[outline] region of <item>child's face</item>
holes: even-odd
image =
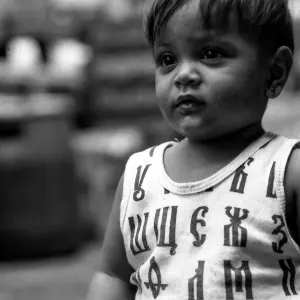
[[[156,91],[160,108],[164,116],[173,128],[182,135],[192,139],[202,140],[214,138],[260,123],[267,103],[265,93],[269,62],[259,57],[257,47],[238,33],[236,15],[232,12],[229,21],[229,30],[223,32],[203,29],[200,24],[198,10],[199,0],[192,0],[189,4],[176,12],[162,29],[159,36],[154,45],[154,57],[156,64]]]

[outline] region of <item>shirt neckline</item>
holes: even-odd
[[[260,137],[249,145],[243,151],[224,167],[215,173],[208,177],[198,181],[181,183],[176,182],[172,180],[166,172],[163,161],[164,153],[167,148],[172,146],[176,144],[176,142],[167,142],[162,145],[157,150],[156,154],[156,158],[154,161],[154,166],[156,170],[157,178],[164,188],[173,193],[178,194],[188,194],[199,193],[203,191],[207,190],[211,188],[223,180],[231,174],[264,145],[276,137],[277,135],[271,132],[266,132]]]

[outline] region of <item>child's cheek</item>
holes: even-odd
[[[169,91],[168,85],[166,81],[160,74],[156,74],[155,79],[155,86],[156,94],[158,101],[161,101],[167,97],[168,97],[168,89]]]

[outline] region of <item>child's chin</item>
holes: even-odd
[[[181,135],[182,135],[190,140],[197,141],[206,141],[213,140],[219,137],[221,134],[222,133],[218,132],[211,131],[202,127],[196,127],[198,128],[192,127],[194,128],[189,127],[191,128],[186,128],[183,130],[182,131]]]
[[[210,134],[205,132],[201,129],[193,127],[194,128],[188,127],[190,128],[185,128],[180,131],[182,132],[179,132],[181,135],[191,140],[201,141],[208,140],[212,137],[211,136]]]
[[[187,137],[199,137],[199,138],[206,135],[206,130],[204,125],[202,121],[201,120],[187,117],[186,117],[180,122],[180,126],[179,126],[181,134]]]

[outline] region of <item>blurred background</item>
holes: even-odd
[[[132,153],[176,137],[163,121],[156,105],[154,90],[154,68],[150,51],[144,39],[142,23],[143,0],[0,0],[0,300],[71,300],[84,299],[89,283],[97,266],[97,261],[115,189],[127,159]],[[295,23],[296,49],[294,66],[287,86],[281,97],[270,102],[264,118],[264,128],[293,137],[300,137],[300,53],[299,49],[300,29],[300,1],[294,0],[292,8]]]

